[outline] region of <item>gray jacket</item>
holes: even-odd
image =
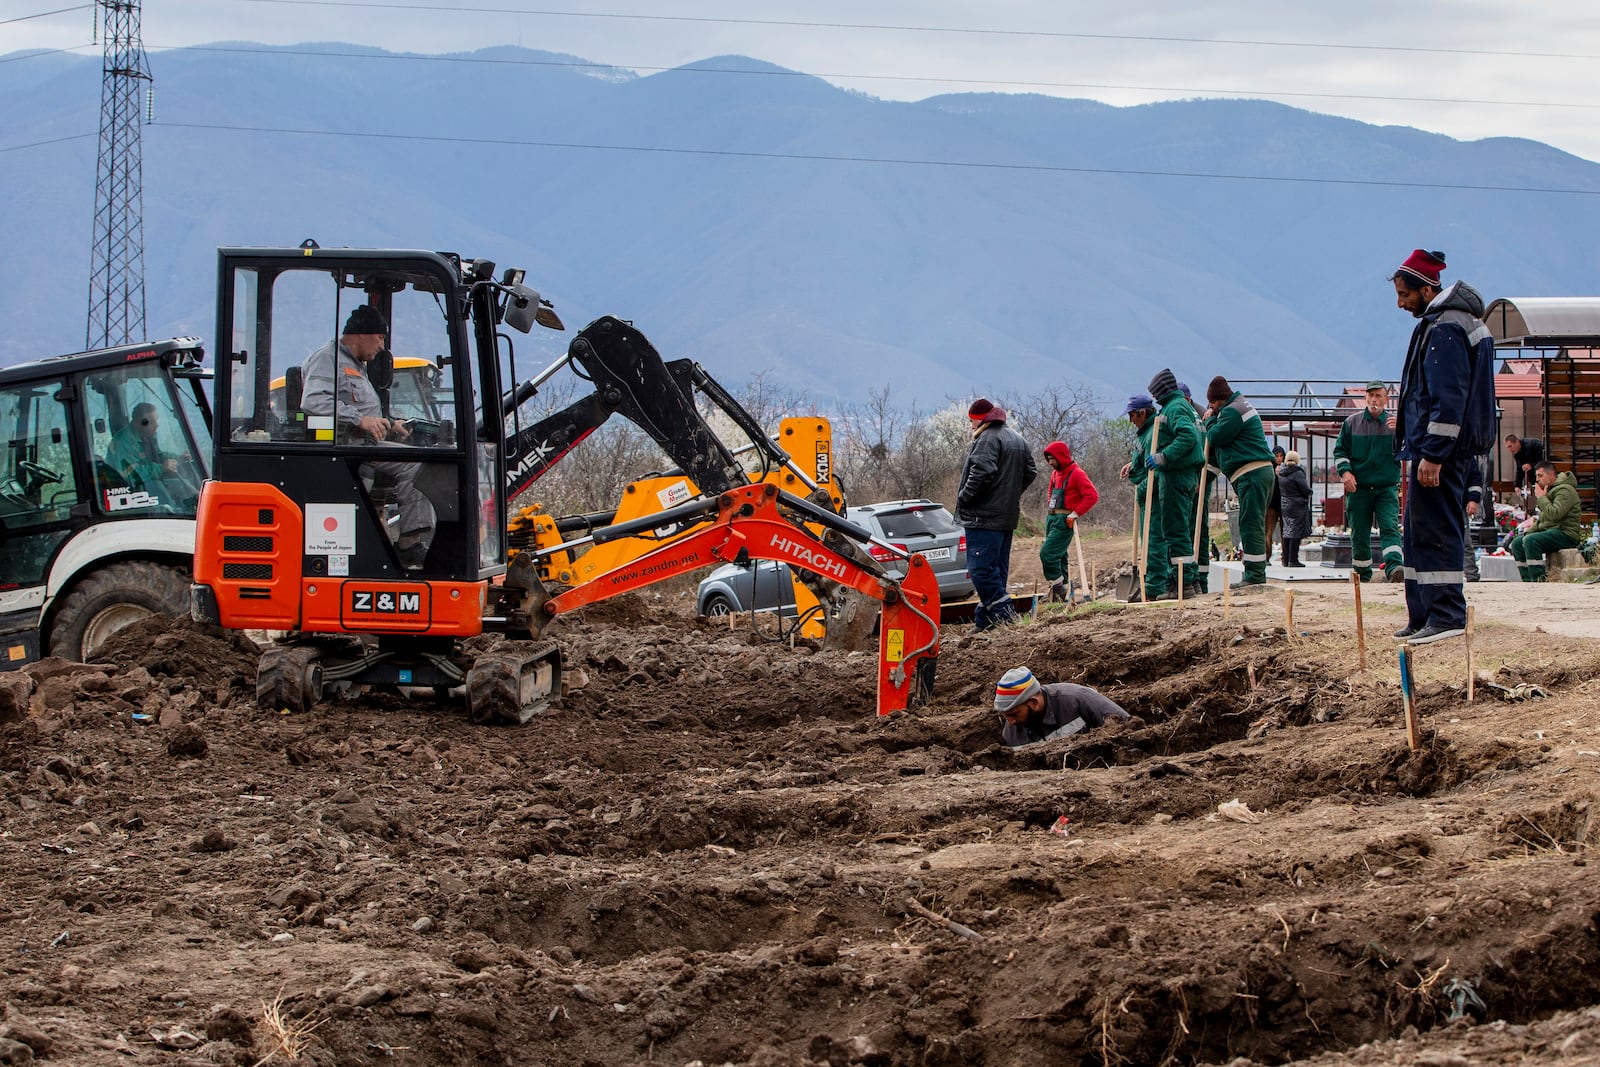
[[[365,416],[382,417],[382,407],[377,391],[368,379],[365,366],[342,344],[337,345],[337,361],[334,356],[335,342],[330,341],[309,356],[303,366],[304,387],[301,406],[306,413],[314,415],[336,415],[341,427],[347,429]]]
[[[1044,709],[1020,724],[1005,724],[1002,735],[1003,742],[1011,748],[1070,735],[1103,725],[1108,720],[1124,720],[1130,717],[1128,712],[1092,688],[1074,683],[1054,683],[1041,686],[1046,701]]]

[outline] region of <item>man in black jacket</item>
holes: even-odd
[[[974,613],[975,630],[981,632],[994,626],[1018,621],[1008,590],[1010,551],[1014,531],[1019,522],[1021,496],[1037,475],[1037,467],[1027,442],[1006,425],[1006,410],[985,399],[979,399],[968,408],[974,440],[963,464],[957,494],[955,520],[965,529],[967,542],[967,570],[980,601]]]
[[[1513,483],[1516,490],[1526,498],[1533,493],[1536,480],[1534,471],[1538,464],[1546,459],[1544,444],[1539,438],[1520,438],[1515,434],[1508,434],[1505,439],[1506,447],[1512,458],[1513,474]]]

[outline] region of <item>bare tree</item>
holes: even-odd
[[[852,503],[926,497],[954,508],[960,473],[972,439],[964,399],[930,412],[914,403],[899,403],[888,383],[868,390],[865,400],[836,411],[821,410],[804,395],[774,383],[768,371],[752,375],[733,395],[769,433],[775,433],[782,418],[792,415],[818,415],[832,419],[835,471]],[[1086,520],[1087,525],[1125,528],[1132,515],[1132,492],[1117,474],[1131,454],[1133,432],[1126,420],[1106,417],[1092,389],[1064,383],[1033,390],[1026,401],[1008,410],[1009,425],[1027,440],[1043,469],[1042,446],[1053,440],[1064,440],[1101,492],[1101,503]],[[538,502],[554,514],[615,508],[626,483],[665,468],[668,461],[645,432],[620,418],[607,424],[555,465],[520,503]],[[547,384],[520,414],[524,425],[568,405],[584,383],[559,379]],[[1027,515],[1041,518],[1047,478],[1043,470],[1023,502]],[[744,445],[744,436],[708,407],[705,415],[731,449]]]
[[[840,467],[851,499],[858,502],[888,499],[927,498],[952,504],[956,481],[967,442],[965,420],[958,411],[945,410],[928,414],[915,405],[901,409],[892,400],[890,385],[870,389],[866,403],[848,408],[836,425],[836,447],[840,454]]]
[[[1057,383],[1040,386],[1030,390],[1025,401],[1007,409],[1008,425],[1027,441],[1035,456],[1040,469],[1039,476],[1024,496],[1023,508],[1026,518],[1041,522],[1045,511],[1050,472],[1043,456],[1044,447],[1053,441],[1063,441],[1073,453],[1074,457],[1103,493],[1103,473],[1092,469],[1081,454],[1100,433],[1103,414],[1100,409],[1101,401],[1091,388],[1077,383]],[[1087,521],[1092,526],[1095,520],[1092,514]]]
[[[514,508],[536,504],[552,515],[614,510],[627,483],[668,466],[667,458],[644,431],[625,419],[614,419],[596,430],[553,465],[528,491],[510,504]],[[565,378],[552,380],[518,410],[517,419],[522,428],[531,425],[577,400],[587,383]]]

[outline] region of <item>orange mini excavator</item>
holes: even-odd
[[[858,546],[872,537],[831,510],[769,484],[750,484],[725,446],[690,433],[681,462],[703,493],[663,511],[595,530],[550,552],[676,526],[685,533],[574,588],[552,595],[539,580],[536,552],[520,552],[507,564],[507,493],[515,444],[515,407],[530,391],[517,382],[510,328],[526,334],[535,324],[563,328],[550,305],[524,283],[523,273],[445,252],[321,248],[309,240],[299,248],[226,248],[219,251],[215,461],[200,498],[192,599],[195,618],[234,628],[283,632],[259,663],[256,698],[262,707],[303,712],[325,697],[379,684],[431,688],[441,696],[463,691],[474,721],[525,722],[561,696],[561,649],[543,633],[561,613],[713,563],[774,558],[881,601],[877,710],[884,715],[928,699],[939,645],[937,582],[923,559],[912,556],[904,579],[894,580]],[[429,355],[432,418],[399,418],[389,405],[394,348]],[[627,322],[606,316],[578,333],[566,359],[609,345],[621,353],[647,344]],[[647,420],[664,417],[649,401],[663,391],[623,374],[607,390],[607,402],[631,395]],[[485,632],[501,632],[509,639],[478,656],[462,641]]]

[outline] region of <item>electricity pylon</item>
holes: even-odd
[[[145,307],[143,276],[142,170],[140,118],[141,82],[150,82],[140,35],[140,0],[97,0],[102,19],[104,50],[103,77],[86,346],[90,350],[144,339]]]

